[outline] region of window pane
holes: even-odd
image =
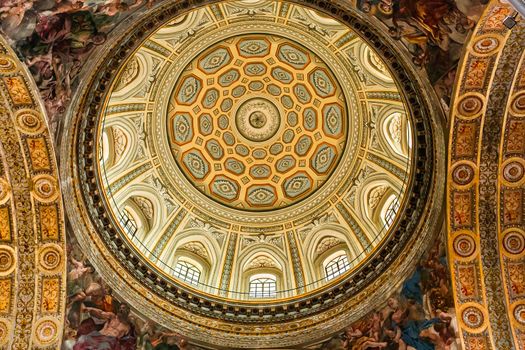
[[[350,264],[346,255],[341,255],[331,260],[325,267],[326,279],[329,280],[333,279],[342,274],[350,269]]]
[[[386,212],[385,217],[385,222],[388,227],[392,225],[393,222],[397,212],[399,208],[399,203],[397,198],[395,198],[390,204]]]
[[[250,297],[255,298],[270,298],[276,296],[276,280],[271,278],[256,278],[250,282],[249,287],[249,291]]]
[[[173,274],[176,277],[184,281],[192,284],[197,285],[199,281],[201,272],[197,267],[192,264],[185,261],[179,261],[175,267]]]

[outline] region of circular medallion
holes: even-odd
[[[525,115],[525,93],[519,93],[519,94],[515,96],[511,103],[511,109],[516,115],[521,116]]]
[[[504,166],[503,172],[503,176],[505,180],[511,183],[515,183],[521,181],[523,178],[525,172],[525,168],[523,164],[517,161],[511,161]]]
[[[506,233],[503,239],[503,244],[505,249],[511,254],[520,254],[524,251],[525,247],[525,238],[523,234],[517,231],[513,231]]]
[[[472,117],[480,113],[482,109],[484,104],[483,99],[476,95],[468,95],[461,98],[458,104],[458,111],[461,116]]]
[[[42,246],[39,250],[38,255],[38,259],[39,267],[44,273],[51,274],[56,272],[60,270],[63,263],[63,251],[58,245],[49,243]]]
[[[36,322],[34,338],[36,342],[42,346],[50,345],[58,340],[59,331],[58,321],[53,318],[48,317],[44,317]]]
[[[8,275],[15,269],[16,265],[16,257],[15,252],[12,247],[6,246],[1,246],[0,249],[0,276],[3,276]]]
[[[39,201],[47,203],[53,201],[57,198],[58,194],[56,180],[52,177],[48,175],[38,175],[33,178],[33,192],[35,196]]]
[[[9,57],[4,55],[0,55],[0,72],[5,73],[9,73],[13,72],[16,68],[16,65],[14,61]]]
[[[5,320],[0,319],[0,345],[4,345],[9,341],[10,337],[10,333],[11,325]]]
[[[482,55],[486,55],[491,53],[499,47],[500,42],[498,38],[494,37],[486,36],[488,37],[483,37],[479,39],[474,43],[473,48],[475,52]]]
[[[480,328],[483,325],[484,321],[484,316],[482,311],[478,308],[474,306],[469,306],[464,309],[462,313],[462,319],[463,321],[469,328],[474,329]]]
[[[465,234],[459,234],[454,240],[454,249],[456,253],[460,256],[465,258],[469,257],[475,252],[476,248],[476,243],[473,238],[469,235]]]
[[[16,118],[17,126],[24,132],[30,134],[36,134],[41,132],[46,127],[42,122],[42,118],[36,111],[28,109],[24,109],[17,112]]]
[[[0,178],[0,204],[4,203],[7,199],[10,192],[11,192],[10,187],[8,182],[2,178]]]
[[[240,105],[235,114],[235,124],[239,133],[249,141],[261,143],[268,140],[274,136],[281,126],[281,117],[279,109],[268,98],[258,97],[254,97],[246,100]]]
[[[461,163],[463,164],[456,165],[452,173],[453,178],[456,183],[463,186],[468,184],[473,180],[474,176],[474,169],[468,164],[467,164]]]
[[[513,313],[516,320],[520,325],[525,326],[525,304],[519,304],[514,308],[514,312]]]

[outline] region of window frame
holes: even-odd
[[[277,277],[272,274],[257,274],[250,277],[248,288],[249,297],[254,299],[273,298],[277,297]]]
[[[328,281],[332,280],[342,275],[346,272],[350,270],[351,265],[348,259],[348,255],[344,252],[334,257],[329,257],[330,260],[327,263],[325,259],[324,267],[325,279]]]
[[[197,266],[185,260],[178,260],[172,272],[173,276],[181,280],[190,284],[197,285],[200,283],[200,279],[202,272]]]

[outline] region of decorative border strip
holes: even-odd
[[[22,64],[4,39],[0,36],[0,349],[60,349],[63,327],[66,297],[65,285],[66,267],[66,258],[63,209],[54,150],[45,115],[36,86]]]
[[[485,10],[467,47],[467,52],[461,64],[451,115],[451,123],[447,186],[448,200],[447,205],[448,217],[448,248],[457,316],[464,349],[515,349],[511,339],[510,312],[505,305],[506,293],[502,287],[502,268],[505,274],[505,265],[500,268],[502,248],[498,245],[497,192],[499,168],[497,145],[502,133],[502,111],[504,111],[517,63],[516,59],[524,49],[519,38],[524,36],[523,23],[510,32],[503,24],[503,19],[513,12],[509,5],[493,0]],[[515,203],[521,208],[521,199]]]

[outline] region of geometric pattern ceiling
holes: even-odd
[[[235,208],[254,210],[264,210],[288,206],[304,198],[321,186],[330,175],[343,152],[346,139],[346,102],[335,76],[317,55],[293,41],[270,35],[244,35],[221,41],[194,59],[187,67],[176,83],[170,103],[168,125],[171,148],[178,164],[190,181],[202,192],[219,202]]]

